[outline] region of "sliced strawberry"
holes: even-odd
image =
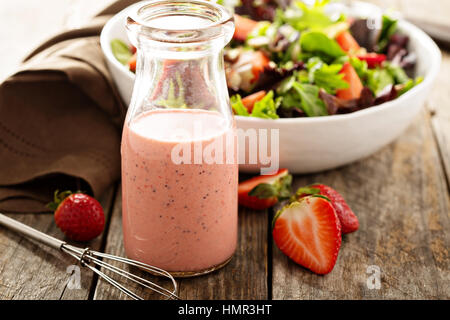
[[[286,199],[290,197],[290,186],[292,181],[292,177],[289,174],[287,169],[282,169],[272,175],[264,175],[252,178],[239,184],[238,191],[238,201],[240,205],[257,210],[261,210],[269,208],[275,205],[281,199]]]
[[[254,104],[260,100],[266,95],[266,91],[262,90],[247,96],[242,99],[242,102],[245,107],[248,111],[250,113],[252,112]]]
[[[342,229],[342,233],[345,234],[351,233],[357,231],[359,227],[359,223],[358,219],[354,213],[348,205],[344,199],[337,191],[330,187],[322,184],[314,184],[305,188],[300,188],[296,194],[297,198],[302,198],[310,195],[319,194],[328,198],[331,202],[338,216],[341,223]]]
[[[386,55],[382,54],[372,53],[368,53],[365,55],[358,55],[357,57],[359,60],[366,61],[369,68],[376,68],[376,67],[381,65],[387,59]]]
[[[354,53],[358,52],[361,48],[357,42],[349,31],[345,30],[336,36],[336,40],[343,50],[350,53]]]
[[[252,70],[251,68],[254,77],[253,78],[251,82],[252,83],[253,83],[257,82],[260,76],[260,74],[264,72],[265,68],[269,66],[270,60],[262,51],[255,51],[254,53],[253,51],[252,64]]]
[[[136,67],[137,55],[135,52],[128,62],[128,64],[130,71],[135,72],[136,72]]]
[[[301,199],[288,205],[278,212],[273,221],[273,237],[276,244],[281,251],[294,261],[317,274],[327,274],[332,271],[336,262],[341,244],[341,228],[339,220],[331,203],[320,196],[310,196]]]
[[[356,71],[350,63],[346,62],[343,66],[342,71],[341,69],[340,74],[343,74],[343,80],[347,82],[350,86],[346,89],[341,89],[337,91],[336,96],[341,99],[345,100],[349,100],[356,99],[360,98],[362,90],[365,89]]]
[[[239,15],[235,14],[234,16],[235,26],[235,32],[233,38],[240,41],[244,41],[246,40],[248,35],[255,29],[258,24],[258,22],[248,18],[243,17]]]

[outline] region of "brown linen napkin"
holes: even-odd
[[[49,40],[34,51],[14,75],[5,80],[0,86],[0,212],[43,212],[48,211],[44,205],[51,200],[54,189],[79,189],[92,192],[98,198],[120,175],[120,138],[122,123],[126,113],[126,108],[119,96],[106,67],[99,42],[99,34],[105,22],[115,13],[136,1],[130,0],[119,0],[103,11],[88,25],[83,28],[62,33]]]

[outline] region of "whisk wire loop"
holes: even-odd
[[[162,269],[137,261],[108,254],[95,251],[88,248],[83,249],[69,244],[30,227],[22,223],[8,217],[0,213],[0,224],[28,237],[55,249],[58,249],[79,261],[80,265],[88,268],[96,274],[129,297],[136,300],[143,300],[143,298],[101,270],[108,271],[114,273],[143,287],[159,293],[169,299],[179,299],[177,294],[178,290],[176,281],[170,273]],[[152,274],[170,279],[173,286],[172,291],[155,283],[112,264],[105,262],[105,260],[109,260],[120,263],[129,267],[136,267]]]
[[[133,260],[112,255],[94,251],[89,248],[82,249],[68,244],[63,244],[60,249],[78,260],[83,267],[87,267],[94,272],[100,277],[130,297],[137,300],[142,300],[143,298],[133,292],[103,272],[97,269],[95,266],[103,268],[146,288],[156,292],[164,296],[169,299],[180,299],[177,295],[177,285],[175,280],[170,273],[162,269]],[[131,266],[137,267],[143,269],[156,275],[168,278],[172,281],[173,290],[171,291],[153,282],[104,261],[101,259],[107,259]]]

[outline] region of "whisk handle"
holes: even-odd
[[[49,246],[56,249],[60,249],[65,242],[43,233],[24,224],[8,217],[1,213],[0,214],[0,225],[7,227],[12,230],[22,234]]]

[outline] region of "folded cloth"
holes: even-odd
[[[0,212],[47,212],[45,205],[51,200],[54,190],[82,190],[93,193],[97,198],[120,177],[120,135],[126,109],[115,87],[106,67],[99,42],[99,35],[104,24],[111,16],[134,2],[130,0],[119,0],[98,15],[85,27],[65,32],[54,37],[39,47],[27,57],[19,70],[0,85]]]

